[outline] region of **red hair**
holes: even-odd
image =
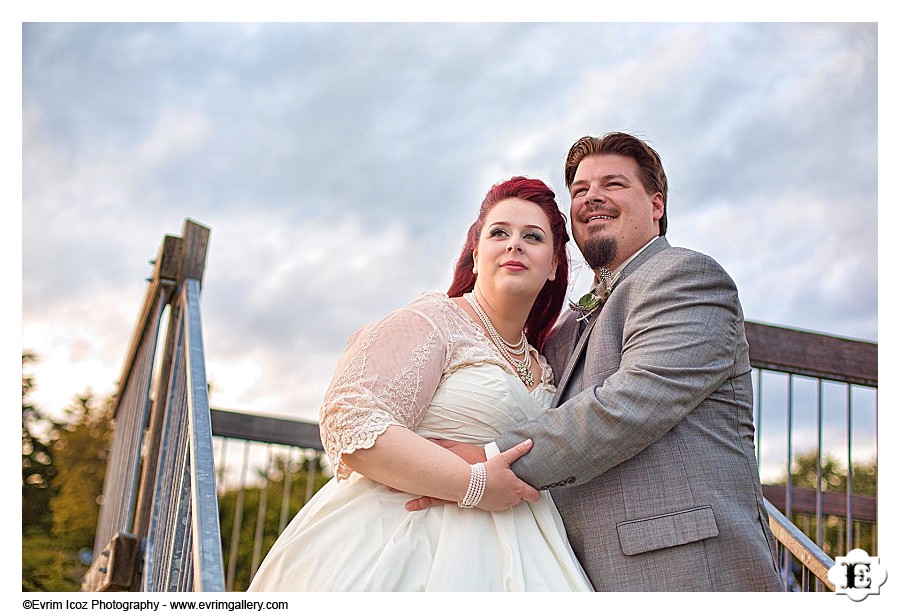
[[[541,180],[517,176],[493,186],[486,195],[477,218],[470,228],[455,268],[452,283],[447,292],[449,297],[458,297],[473,290],[476,279],[473,254],[476,247],[488,213],[497,203],[510,198],[518,198],[534,203],[542,209],[549,219],[553,241],[554,254],[557,259],[556,279],[547,281],[538,295],[526,321],[524,331],[529,342],[540,351],[563,306],[568,286],[569,262],[566,247],[569,238],[566,228],[566,218],[558,208],[553,191]]]

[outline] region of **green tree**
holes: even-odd
[[[88,391],[76,399],[75,403],[66,410],[67,415],[66,426],[60,430],[58,438],[54,445],[55,458],[58,462],[59,491],[50,503],[53,525],[52,532],[64,546],[74,551],[92,547],[99,514],[99,499],[102,493],[107,458],[112,434],[107,403],[99,401]]]
[[[848,529],[845,516],[827,515],[822,520],[822,550],[832,558],[846,553],[846,538]],[[793,488],[802,488],[815,490],[819,485],[818,473],[819,461],[817,450],[812,450],[798,455],[794,458],[791,471],[791,484]],[[852,491],[854,496],[877,497],[877,462],[873,461],[865,463],[852,463]],[[821,479],[821,491],[826,492],[847,493],[847,469],[835,458],[827,454],[822,458]],[[877,524],[855,520],[849,529],[854,547],[861,548],[871,555],[877,555]],[[811,514],[793,511],[791,515],[791,521],[815,542],[818,531],[815,514]],[[774,484],[787,484],[784,476]]]
[[[798,455],[794,458],[791,474],[792,485],[803,488],[816,488],[818,481],[818,455],[816,450],[812,450]],[[877,465],[874,461],[866,463],[855,462],[852,466],[852,490],[855,495],[877,496]],[[846,492],[847,486],[847,470],[839,461],[827,453],[822,459],[822,491]],[[783,477],[779,483],[784,485],[785,481]]]
[[[106,410],[107,403],[96,400],[91,392],[80,395],[65,412],[65,418],[59,421],[51,420],[29,400],[28,396],[35,386],[34,378],[25,369],[36,358],[31,354],[23,354],[23,454],[23,485],[22,590],[27,591],[78,591],[87,568],[79,559],[79,550],[91,547],[99,510],[98,497],[102,491],[107,450],[111,439],[111,430]]]
[[[38,360],[35,354],[27,352],[22,354],[22,521],[23,534],[34,533],[40,534],[49,532],[52,522],[49,503],[56,493],[54,482],[57,472],[54,456],[53,444],[58,434],[60,424],[46,416],[29,398],[36,385],[33,377],[28,370],[30,365]]]

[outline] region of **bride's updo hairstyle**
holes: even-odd
[[[517,198],[534,203],[542,209],[550,221],[554,252],[558,262],[555,279],[546,283],[538,295],[527,319],[524,330],[529,342],[540,351],[563,306],[568,286],[569,263],[566,246],[569,238],[566,228],[566,218],[558,208],[553,191],[541,180],[518,176],[496,184],[488,191],[482,204],[477,218],[468,231],[466,240],[455,268],[453,280],[447,293],[449,297],[458,297],[473,290],[476,279],[473,254],[489,211],[498,203],[509,198]]]

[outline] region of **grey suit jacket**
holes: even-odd
[[[604,307],[579,337],[574,313],[566,313],[543,351],[558,377],[557,407],[496,439],[501,451],[528,437],[534,440],[533,449],[512,466],[517,475],[537,488],[551,489],[574,549],[597,590],[652,591],[783,590],[763,501],[755,453],[750,366],[742,312],[734,282],[712,258],[689,250],[671,247],[661,236],[627,265]]]

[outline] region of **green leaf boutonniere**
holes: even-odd
[[[591,291],[581,297],[576,304],[570,301],[570,308],[582,315],[576,321],[581,321],[591,316],[594,312],[602,307],[608,299],[619,276],[618,273],[614,278],[607,283],[602,282]]]

